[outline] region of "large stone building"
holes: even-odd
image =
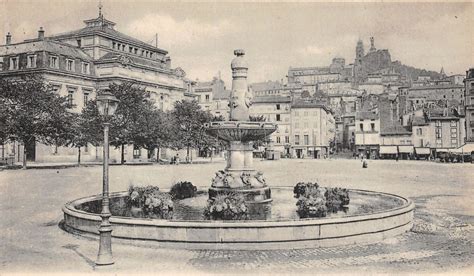
[[[464,81],[465,85],[465,108],[466,138],[466,142],[474,143],[474,68],[470,68],[466,73],[466,77]]]
[[[299,158],[303,158],[307,157],[312,158],[322,158],[330,154],[330,149],[333,145],[335,138],[335,120],[331,111],[325,105],[309,100],[299,100],[291,104],[291,153],[293,157]]]
[[[85,26],[81,29],[59,34],[47,36],[42,28],[38,31],[38,37],[20,42],[12,42],[12,34],[8,33],[5,45],[0,45],[0,78],[14,78],[26,74],[39,74],[44,77],[45,81],[51,84],[60,96],[68,96],[72,112],[80,112],[90,99],[94,99],[97,90],[107,87],[112,83],[119,83],[125,81],[133,81],[150,92],[158,108],[166,111],[172,109],[174,102],[183,99],[192,98],[190,86],[193,83],[185,78],[185,72],[179,68],[173,68],[167,51],[124,34],[115,29],[115,23],[105,18],[99,11],[99,17],[83,21]],[[39,161],[58,162],[75,160],[77,150],[73,148],[60,148],[42,145],[38,143],[27,145],[29,158],[33,161]],[[149,154],[131,146],[125,149],[126,160],[145,160]],[[87,161],[101,159],[101,148],[86,147],[83,160]],[[11,145],[8,150],[10,154],[15,154],[15,161],[21,161],[21,145]],[[111,160],[119,160],[121,153],[111,150]]]
[[[297,68],[290,67],[288,71],[288,84],[299,84],[303,86],[303,92],[306,91],[312,96],[315,92],[321,91],[327,93],[332,93],[351,88],[352,66],[345,64],[345,59],[341,58],[334,58],[329,66],[317,67],[295,67]]]
[[[277,125],[278,129],[269,136],[274,149],[284,155],[289,155],[291,143],[290,144],[291,126],[291,96],[262,96],[260,97],[255,97],[249,111],[251,116],[263,116],[267,122],[271,122]]]
[[[452,107],[462,111],[465,103],[465,87],[462,85],[456,85],[452,84],[450,85],[431,85],[412,87],[400,87],[398,92],[400,99],[400,111],[402,115],[425,107],[440,105],[447,107]]]

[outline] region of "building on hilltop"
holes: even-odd
[[[98,17],[84,21],[85,26],[81,29],[59,34],[47,36],[43,27],[39,29],[37,37],[20,42],[12,43],[12,34],[7,33],[5,45],[0,45],[0,78],[16,78],[26,74],[39,74],[48,82],[59,95],[68,97],[71,112],[80,112],[90,99],[94,99],[97,91],[108,86],[112,83],[118,83],[126,81],[132,81],[149,91],[158,108],[165,111],[173,108],[174,102],[181,100],[194,98],[191,87],[194,83],[187,79],[184,71],[180,68],[173,68],[167,51],[139,40],[115,30],[115,23],[106,19],[100,11]],[[31,161],[48,162],[60,162],[76,160],[77,149],[63,147],[59,148],[48,146],[33,142],[28,148],[28,156]],[[126,161],[147,159],[151,154],[129,145],[125,150]],[[90,146],[85,148],[83,155],[84,161],[100,160],[102,149]],[[11,145],[9,152],[15,154],[15,161],[21,161],[23,149],[14,150],[18,145]],[[111,149],[111,160],[120,160],[120,152]]]

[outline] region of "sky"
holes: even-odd
[[[155,34],[158,34],[158,46],[170,52],[173,67],[183,67],[189,79],[210,80],[220,72],[226,84],[230,87],[231,77],[230,63],[235,49],[245,49],[249,67],[249,82],[285,79],[289,67],[316,66],[328,66],[334,57],[344,57],[347,64],[354,61],[356,40],[362,39],[366,50],[370,47],[369,38],[374,35],[376,49],[389,49],[393,60],[398,60],[405,64],[438,72],[443,66],[447,74],[464,74],[467,69],[474,66],[474,2],[456,3],[391,3],[383,2],[339,3],[301,3],[264,3],[246,2],[235,3],[225,2],[197,3],[145,1],[102,0],[103,12],[106,18],[117,23],[114,29],[155,45]],[[40,26],[44,27],[47,35],[78,29],[84,26],[83,20],[98,17],[98,0],[28,0],[0,0],[0,44],[4,44],[5,34],[11,31],[13,43],[36,37]]]

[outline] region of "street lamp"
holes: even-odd
[[[105,90],[96,97],[99,114],[104,117],[104,122],[103,165],[103,191],[102,200],[101,223],[99,229],[100,239],[98,257],[97,255],[96,265],[110,265],[114,263],[112,255],[111,240],[111,236],[112,228],[109,219],[111,216],[109,204],[109,181],[108,177],[109,153],[109,143],[108,136],[110,124],[108,120],[110,116],[113,116],[118,106],[119,101],[109,90]]]

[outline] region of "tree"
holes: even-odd
[[[125,82],[120,84],[111,84],[109,87],[112,94],[120,101],[115,114],[111,119],[111,126],[110,131],[111,141],[111,145],[117,148],[121,147],[121,164],[125,163],[124,150],[124,146],[128,144],[144,144],[143,141],[138,141],[143,139],[143,133],[148,133],[147,126],[140,123],[145,121],[153,115],[149,114],[155,110],[154,102],[150,98],[150,94],[144,88],[140,87],[132,82]]]
[[[160,110],[149,110],[148,112],[144,112],[137,123],[140,127],[141,131],[137,133],[134,139],[134,145],[147,149],[150,152],[157,148],[156,162],[160,161],[159,160],[159,152],[160,148],[167,147],[171,138],[169,134],[170,124],[168,124],[168,115]]]
[[[187,151],[186,156],[186,161],[190,162],[190,148],[197,148],[209,145],[212,140],[209,135],[206,134],[204,128],[204,124],[210,122],[212,118],[211,114],[202,110],[196,101],[187,101],[183,100],[175,103],[174,108],[170,113],[173,126],[172,132],[173,138],[171,141],[170,146],[176,149],[186,148]]]
[[[15,139],[23,143],[24,147],[23,158],[23,168],[26,169],[28,156],[27,145],[38,141],[49,145],[54,144],[62,144],[65,140],[67,128],[65,124],[69,115],[67,108],[67,99],[56,94],[48,84],[40,76],[34,75],[29,75],[16,79],[0,79],[0,101],[1,107],[0,122],[5,123],[5,128],[1,131],[3,139],[7,138],[11,140]]]

